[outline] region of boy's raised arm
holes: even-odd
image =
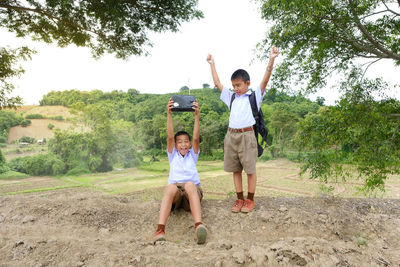
[[[172,114],[173,102],[171,98],[170,99],[167,106],[167,147],[169,153],[172,153],[173,149],[174,145],[175,147],[174,140],[174,132],[173,125]]]
[[[195,119],[194,121],[193,136],[193,141],[192,145],[194,153],[197,154],[198,154],[199,150],[200,136],[200,127],[199,110],[199,106],[197,100],[194,103],[193,101],[194,108],[193,106]]]
[[[219,90],[221,92],[222,92],[223,86],[220,81],[218,75],[216,71],[214,59],[212,55],[210,54],[208,54],[207,58],[207,62],[210,64],[212,76],[214,84]]]
[[[272,71],[274,63],[275,58],[278,56],[279,52],[278,53],[278,48],[274,46],[272,46],[270,53],[269,62],[266,69],[264,76],[260,85],[261,93],[263,94],[269,81]]]

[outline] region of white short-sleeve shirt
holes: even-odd
[[[229,126],[231,128],[244,128],[255,124],[255,120],[253,116],[249,99],[251,92],[250,90],[240,96],[234,92],[224,87],[219,98],[230,108],[231,99],[233,94],[235,94],[235,98],[232,104],[231,111],[230,109]],[[261,95],[261,90],[259,86],[258,86],[255,92],[257,107],[260,110],[261,103],[265,95],[265,91]]]
[[[191,147],[184,158],[174,146],[171,154],[167,148],[168,157],[170,165],[170,170],[169,175],[168,184],[192,182],[195,184],[200,186],[200,180],[199,175],[197,169],[197,163],[200,151],[200,149],[196,155]]]

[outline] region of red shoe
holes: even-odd
[[[159,241],[166,241],[165,237],[165,233],[164,230],[160,230],[158,231],[154,234],[153,241],[154,244]]]
[[[255,205],[255,202],[253,200],[247,199],[244,202],[242,209],[241,207],[241,212],[246,213],[250,212],[254,209]]]
[[[232,208],[232,212],[236,213],[240,212],[244,204],[244,200],[238,199],[237,199],[234,206]]]

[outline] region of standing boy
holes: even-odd
[[[251,92],[248,91],[250,84],[250,79],[249,75],[245,70],[239,69],[233,73],[231,79],[234,92],[230,91],[222,85],[217,74],[215,64],[213,57],[209,54],[206,61],[210,64],[212,76],[215,85],[221,93],[220,99],[230,108],[229,126],[224,141],[224,170],[228,172],[233,172],[233,177],[236,193],[238,198],[232,208],[232,212],[240,212],[247,213],[253,210],[255,206],[254,197],[257,179],[256,174],[257,148],[257,142],[253,127],[255,123],[249,99]],[[278,54],[278,49],[274,46],[271,48],[269,61],[262,81],[255,92],[257,107],[259,110],[265,93],[265,89],[270,78],[273,67],[274,61]],[[242,182],[242,169],[246,172],[248,179],[248,195],[244,200]],[[230,102],[234,93],[235,97],[232,103]]]
[[[191,142],[189,133],[183,131],[179,131],[174,135],[172,116],[173,101],[170,99],[168,104],[167,121],[167,132],[168,136],[167,143],[167,149],[170,166],[170,170],[168,182],[161,204],[157,229],[153,239],[154,243],[165,240],[165,226],[171,210],[182,207],[187,211],[191,211],[194,222],[196,239],[198,244],[206,243],[207,229],[202,223],[201,204],[200,204],[203,194],[200,185],[200,181],[196,166],[199,155],[199,137],[200,133],[199,108],[197,101],[193,102],[194,115],[195,119],[193,133],[193,143]]]

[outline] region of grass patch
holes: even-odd
[[[0,180],[4,180],[17,179],[23,179],[29,177],[31,177],[27,174],[14,171],[7,171],[7,172],[0,174]]]

